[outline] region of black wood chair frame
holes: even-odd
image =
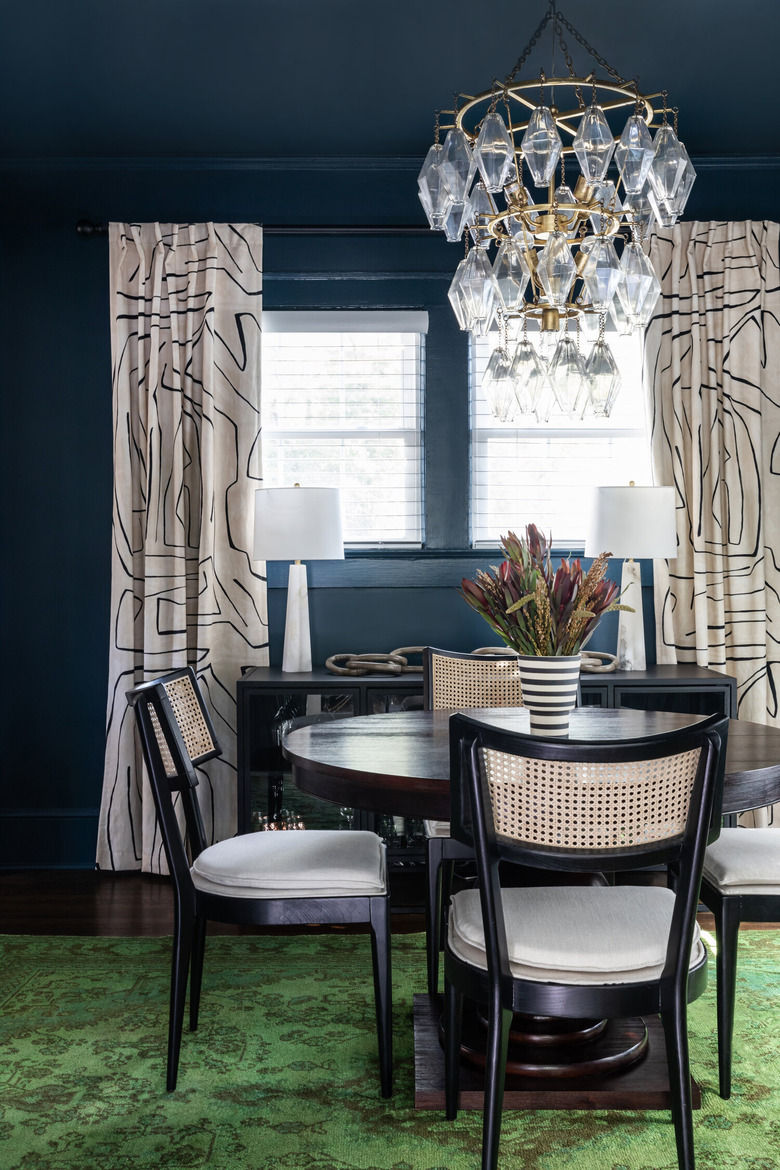
[[[441,837],[426,836],[425,842],[426,858],[426,935],[427,987],[429,995],[438,993],[439,957],[442,947],[444,915],[451,894],[456,862],[474,860],[473,849],[450,836]],[[489,661],[502,660],[516,661],[516,655],[510,654],[473,655],[473,653],[450,651],[428,646],[423,649],[423,705],[426,710],[434,710],[433,677],[433,657],[467,660],[481,659]]]
[[[445,1022],[446,1114],[451,1119],[457,1116],[463,998],[486,1005],[489,1022],[483,1127],[483,1170],[497,1167],[502,1104],[511,1017],[516,1011],[539,1016],[615,1018],[659,1013],[663,1021],[679,1167],[692,1170],[694,1162],[686,1004],[701,995],[707,983],[706,956],[689,971],[702,867],[707,840],[718,834],[728,720],[716,715],[696,726],[644,740],[597,744],[548,739],[492,730],[470,716],[458,714],[451,717],[451,830],[455,838],[475,848],[487,955],[487,972],[459,958],[445,941]],[[650,865],[674,865],[678,874],[675,904],[664,969],[660,978],[640,983],[581,985],[536,982],[513,977],[510,970],[498,866],[507,863],[569,873],[598,870],[619,871]],[[570,850],[526,845],[496,835],[487,780],[479,758],[482,748],[543,760],[567,760],[609,764],[661,758],[701,747],[701,753],[686,828],[682,835],[660,842],[603,851],[587,849]]]
[[[701,886],[701,900],[714,914],[717,952],[716,965],[717,1026],[719,1067],[719,1095],[724,1099],[730,1098],[731,1089],[739,931],[741,922],[780,922],[780,894],[727,894],[709,882],[705,874]],[[780,782],[757,771],[743,775],[730,775],[723,794],[723,813],[733,819],[741,813],[772,805],[780,801]],[[749,834],[750,829],[741,830]]]
[[[199,890],[194,884],[189,866],[207,845],[197,794],[197,767],[222,753],[192,669],[188,667],[143,684],[126,694],[134,709],[174,892],[174,922],[167,1067],[167,1090],[176,1088],[188,975],[190,979],[190,1030],[197,1029],[204,956],[206,925],[208,921],[257,926],[283,926],[366,923],[370,930],[380,1070],[381,1095],[388,1098],[392,1093],[392,1017],[389,894],[351,897],[306,897],[250,898],[219,895]],[[214,747],[191,760],[164,684],[186,676],[190,678]],[[175,776],[167,775],[152,717],[154,711],[175,767]],[[172,794],[178,793],[186,824],[186,842],[182,837]]]

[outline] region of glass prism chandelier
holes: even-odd
[[[418,177],[419,196],[431,227],[453,242],[465,238],[466,250],[448,292],[459,326],[479,337],[497,329],[498,340],[482,382],[492,412],[504,422],[525,415],[545,420],[552,414],[609,416],[620,387],[620,374],[606,336],[608,318],[619,334],[629,334],[647,325],[660,294],[660,283],[644,248],[652,230],[675,224],[684,210],[696,173],[677,133],[677,108],[668,108],[666,91],[645,95],[607,63],[549,0],[549,8],[509,76],[476,96],[456,94],[454,108],[436,113],[435,138]],[[565,75],[522,77],[522,70],[546,29],[551,33],[553,74],[557,52],[566,64]],[[576,73],[564,32],[596,62],[584,76]],[[535,345],[528,339],[529,322],[540,333]]]

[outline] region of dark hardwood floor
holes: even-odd
[[[89,870],[0,870],[0,934],[77,935],[122,937],[172,935],[172,892],[169,879],[135,872],[113,873]],[[418,869],[391,874],[392,929],[394,933],[424,931],[424,873]],[[211,934],[260,933],[268,928],[238,927],[210,922],[208,929]],[[283,928],[287,932],[317,932],[323,930],[361,930],[365,928],[307,926]],[[698,920],[703,929],[712,930],[714,925],[711,913],[701,913]],[[776,925],[743,923],[743,929],[774,929]]]
[[[82,935],[93,936],[164,936],[173,933],[173,896],[169,878],[138,873],[111,873],[89,870],[0,870],[0,934]],[[394,932],[424,931],[423,873],[416,872],[393,874],[391,883],[392,927]],[[261,933],[265,928],[240,927],[209,923],[209,934]],[[325,928],[314,927],[284,928],[288,932],[310,932],[325,929],[351,930],[347,927]]]

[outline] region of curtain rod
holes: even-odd
[[[433,237],[428,225],[265,225],[261,225],[265,235],[293,236],[336,235],[350,236],[383,235],[402,236],[427,235]],[[81,219],[76,225],[76,232],[82,239],[98,236],[106,237],[108,233],[108,224]]]

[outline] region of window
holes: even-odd
[[[622,337],[612,333],[608,339],[622,374],[622,387],[610,417],[573,420],[553,416],[545,425],[522,418],[515,425],[498,422],[490,412],[481,390],[481,378],[493,347],[490,338],[478,338],[470,350],[471,509],[472,543],[477,546],[495,546],[501,536],[534,521],[545,533],[551,533],[557,548],[583,548],[592,486],[652,482],[642,386],[642,336]]]
[[[263,316],[262,379],[263,473],[265,486],[303,485],[341,487],[345,543],[420,547],[423,539],[422,474],[422,425],[425,335],[428,329],[426,312],[264,312]]]

